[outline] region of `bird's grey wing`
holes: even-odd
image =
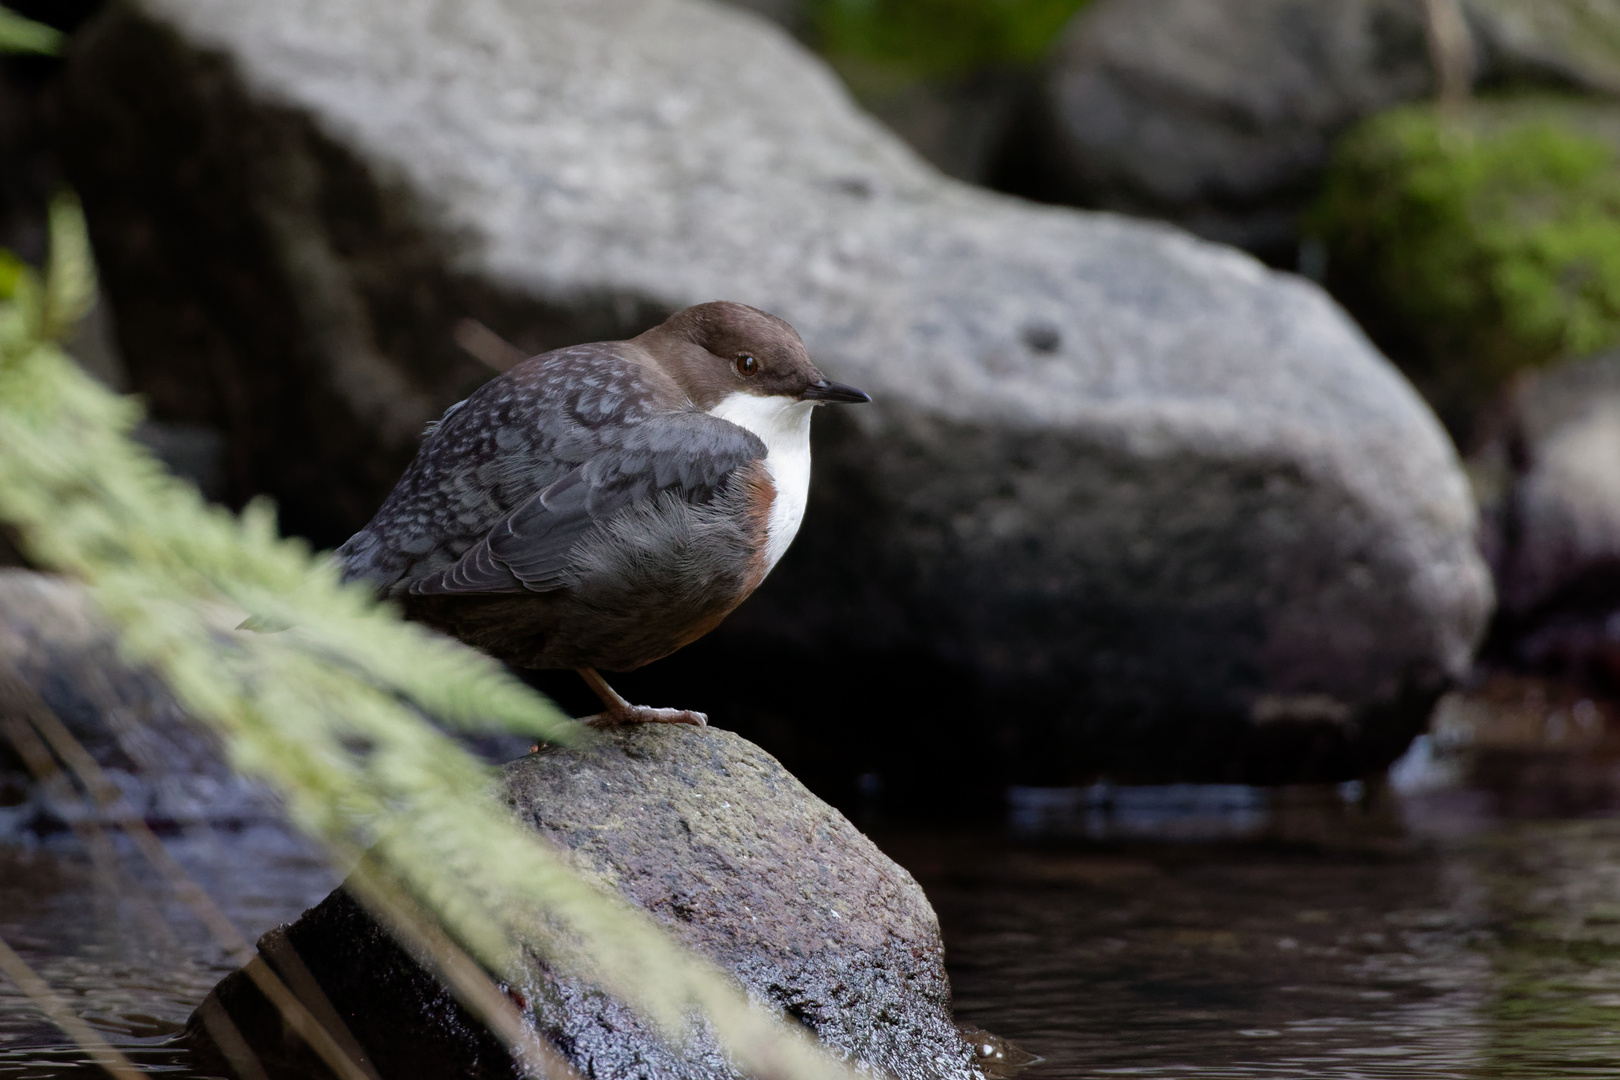
[[[627,356],[624,343],[597,343],[558,350],[521,363],[448,410],[430,429],[416,457],[371,522],[337,550],[348,580],[365,579],[383,591],[396,592],[453,564],[517,509],[605,449],[650,416],[677,406],[685,398],[668,378]]]
[[[759,437],[731,423],[694,410],[660,415],[615,432],[612,440],[589,459],[540,491],[495,525],[451,567],[411,582],[408,592],[421,595],[541,592],[562,588],[568,581],[575,544],[623,509],[670,492],[692,503],[710,501],[738,468],[765,456],[766,449]]]

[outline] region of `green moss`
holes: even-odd
[[[1604,107],[1544,99],[1477,103],[1456,117],[1445,117],[1429,106],[1406,107],[1370,119],[1343,139],[1304,231],[1322,238],[1329,252],[1330,284],[1378,332],[1395,344],[1392,353],[1449,405],[1477,403],[1519,368],[1620,344],[1620,115]]]
[[[1070,18],[1087,0],[814,0],[813,12],[823,51],[831,57],[889,66],[919,77],[962,75],[987,66],[1031,64],[1039,60]]]

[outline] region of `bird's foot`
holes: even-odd
[[[697,711],[629,705],[612,709],[582,719],[582,723],[599,728],[609,728],[641,723],[684,724],[704,728],[709,724],[706,714]]]
[[[601,728],[615,727],[641,723],[685,724],[705,728],[708,722],[705,714],[694,711],[632,705],[610,687],[593,667],[581,667],[576,670],[599,696],[606,708],[604,712],[585,718],[581,721],[590,726]]]

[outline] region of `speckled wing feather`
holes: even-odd
[[[567,585],[573,548],[588,532],[624,508],[672,490],[693,503],[708,502],[738,467],[765,455],[763,442],[739,427],[694,410],[654,416],[623,432],[623,437],[534,496],[491,529],[451,567],[409,583],[408,592],[419,594],[546,592]]]
[[[621,343],[603,343],[560,350],[523,362],[447,412],[370,525],[338,549],[349,578],[367,577],[385,591],[421,594],[510,593],[553,590],[566,583],[570,551],[591,529],[626,507],[670,490],[693,502],[707,502],[736,468],[765,455],[765,445],[744,429],[692,409],[665,375],[626,358]]]

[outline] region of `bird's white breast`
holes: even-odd
[[[759,437],[768,449],[764,463],[775,489],[775,497],[770,510],[765,557],[767,573],[784,554],[799,528],[805,511],[810,473],[809,427],[814,404],[778,396],[766,397],[740,392],[731,394],[710,410],[710,414],[742,427]]]

